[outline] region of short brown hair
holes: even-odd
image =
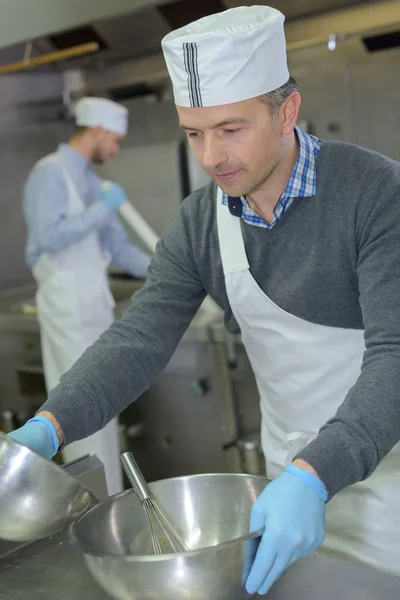
[[[282,105],[291,93],[298,91],[297,83],[294,78],[290,76],[288,81],[282,86],[268,93],[262,95],[258,97],[259,100],[267,105],[268,105],[271,115],[271,116],[275,116],[279,110]]]
[[[75,128],[74,135],[82,135],[86,133],[88,131],[89,127],[83,126],[76,126]]]

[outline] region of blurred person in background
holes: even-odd
[[[68,143],[60,145],[56,152],[40,160],[34,167],[25,185],[23,205],[27,229],[26,262],[31,269],[37,285],[36,301],[41,334],[41,343],[45,381],[48,393],[57,385],[61,377],[83,353],[113,323],[115,303],[108,284],[108,266],[112,264],[137,278],[145,279],[151,258],[130,241],[116,213],[121,204],[127,200],[124,190],[117,184],[103,185],[103,180],[92,170],[92,165],[101,165],[119,153],[120,143],[126,134],[128,126],[128,109],[104,98],[87,97],[78,101],[75,109],[76,129]],[[87,453],[97,454],[105,465],[109,493],[122,490],[122,483],[118,452],[118,421],[114,418],[102,431],[72,445],[64,451],[64,460],[71,461]]]

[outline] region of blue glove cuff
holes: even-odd
[[[292,464],[286,468],[284,471],[299,478],[310,487],[313,488],[323,499],[326,503],[328,499],[328,493],[326,488],[324,484],[320,479],[310,472],[295,466]]]
[[[57,433],[55,428],[49,420],[44,417],[38,416],[36,416],[31,419],[27,421],[27,423],[34,422],[41,422],[47,427],[51,434],[52,443],[53,447],[53,457],[58,451],[59,445]]]

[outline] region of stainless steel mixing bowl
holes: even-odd
[[[87,509],[98,502],[94,495],[77,480],[70,476],[65,470],[7,436],[0,433],[0,539],[18,542],[32,541],[52,535],[67,528],[69,524],[77,518]]]
[[[213,474],[189,476],[164,480],[150,484],[151,490],[167,517],[192,551],[188,553],[152,556],[152,543],[146,516],[135,494],[132,490],[115,495],[91,509],[69,528],[69,538],[72,545],[83,554],[89,570],[100,585],[116,600],[243,600],[250,597],[245,591],[243,584],[260,540],[261,530],[249,536],[248,531],[251,505],[267,484],[266,478],[239,474]]]

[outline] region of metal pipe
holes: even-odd
[[[320,37],[311,38],[294,42],[287,43],[287,51],[288,53],[322,45],[329,45],[330,36],[318,36]],[[350,33],[340,32],[336,34],[330,34],[332,35],[336,35],[339,41],[347,40],[352,38],[377,34],[377,30],[381,34],[390,32],[398,29],[398,22],[395,26],[384,30],[378,29],[363,30],[361,29],[354,31]]]
[[[226,336],[227,356],[227,360],[228,368],[231,369],[235,369],[237,366],[237,358],[235,346],[235,340],[233,335],[226,331]]]
[[[91,42],[71,47],[66,49],[46,54],[18,62],[2,66],[0,66],[0,75],[10,74],[33,68],[38,66],[52,63],[80,56],[98,51],[100,45],[96,42]]]

